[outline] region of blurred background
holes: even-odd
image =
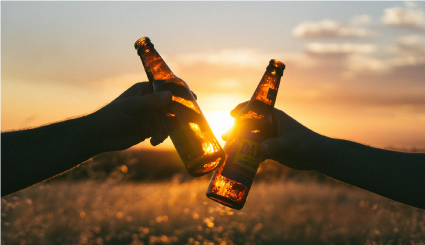
[[[133,45],[137,39],[147,35],[173,72],[185,81],[198,96],[198,102],[220,143],[224,144],[220,137],[234,122],[228,113],[238,104],[249,99],[261,78],[270,59],[277,59],[286,64],[275,106],[316,132],[332,137],[348,139],[373,146],[409,151],[423,151],[425,145],[425,2],[335,2],[1,2],[1,131],[34,127],[90,113],[107,104],[136,82],[148,80]],[[207,199],[205,193],[210,175],[195,179],[186,174],[171,142],[168,138],[163,144],[154,148],[146,141],[125,151],[102,154],[61,176],[2,199],[1,244],[313,244],[420,244],[425,242],[425,212],[334,181],[317,173],[294,171],[269,160],[262,164],[244,210],[238,211],[230,210]]]

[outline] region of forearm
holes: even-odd
[[[321,161],[318,168],[319,171],[331,177],[344,182],[364,189],[394,200],[411,205],[416,207],[425,208],[425,154],[397,152],[375,148],[349,141],[327,138],[322,152]]]
[[[1,174],[2,182],[2,196],[15,192],[64,172],[74,167],[101,152],[101,148],[96,145],[96,138],[93,134],[94,130],[91,126],[90,118],[87,116],[79,118],[73,119],[37,128],[13,132],[2,133],[2,150],[1,154],[2,166]]]

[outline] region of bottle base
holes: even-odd
[[[206,193],[207,197],[221,204],[231,208],[233,209],[240,210],[242,209],[245,203],[238,203],[231,200],[229,200],[229,199],[219,195],[211,193]]]
[[[205,155],[200,157],[193,160],[192,161],[193,163],[190,162],[185,164],[187,170],[190,175],[194,177],[199,177],[207,174],[215,170],[218,166],[224,162],[225,157],[219,152],[217,152],[211,155]],[[209,159],[214,159],[215,156],[215,160],[211,160]],[[210,160],[209,162],[205,160]]]

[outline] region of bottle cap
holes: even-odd
[[[153,46],[153,45],[148,37],[144,37],[139,39],[135,42],[134,46],[136,50],[137,49],[141,47],[145,47],[149,45]]]
[[[281,76],[283,75],[283,72],[285,68],[285,65],[281,62],[275,59],[271,59],[267,68],[268,69],[275,69],[278,75]]]

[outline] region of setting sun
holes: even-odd
[[[215,136],[222,146],[224,146],[224,142],[221,138],[221,135],[229,130],[229,128],[233,126],[234,119],[230,116],[230,111],[218,110],[214,111],[212,111],[204,113],[205,116]]]

